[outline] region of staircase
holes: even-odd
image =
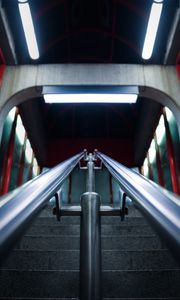
[[[121,222],[119,217],[102,217],[101,220],[102,225],[101,229],[102,241],[102,294],[104,300],[137,299],[167,299],[180,299],[180,267],[174,260],[165,246],[152,230],[145,220],[133,206],[129,208],[129,214],[125,221]],[[80,230],[79,225],[80,221],[79,217],[62,217],[61,222],[57,222],[55,217],[51,214],[51,209],[47,207],[35,221],[1,268],[0,277],[0,299],[78,299],[79,290],[79,236]]]

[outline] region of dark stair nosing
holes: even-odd
[[[102,250],[102,268],[107,269],[122,270],[157,269],[157,267],[160,269],[179,269],[180,267],[173,258],[170,254],[168,250],[139,250],[135,251],[117,250]],[[65,269],[69,270],[74,269],[79,269],[79,250],[60,250],[54,251],[32,250],[23,250],[14,250],[7,261],[5,261],[2,267],[4,269],[11,269],[36,270],[40,269],[43,270],[54,270],[58,267],[60,269]]]
[[[117,235],[115,236],[102,236],[101,243],[102,241],[102,249],[109,249],[113,250],[114,249],[129,250],[129,249],[133,250],[142,249],[147,250],[160,249],[164,249],[165,245],[161,241],[159,238],[153,235],[141,236],[128,235],[126,236]],[[70,249],[79,249],[80,242],[80,238],[76,235],[68,236],[58,235],[60,236],[24,236],[22,240],[17,244],[16,249],[24,249],[34,250],[38,249],[47,250],[51,249],[52,250],[65,249],[63,250]]]
[[[55,224],[53,225],[43,225],[45,226],[39,225],[32,225],[27,232],[26,235],[48,235],[52,234],[53,235],[57,235],[61,232],[65,233],[64,234],[64,235],[79,234],[80,232],[80,226],[79,224],[75,224],[72,226],[68,226],[64,224]],[[102,235],[115,234],[113,233],[120,234],[141,234],[153,234],[153,230],[149,227],[149,225],[140,224],[139,226],[126,225],[126,223],[124,224],[110,225],[106,224],[102,225],[101,230]]]

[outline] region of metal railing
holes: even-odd
[[[129,169],[107,156],[101,153],[96,151],[93,157],[91,153],[87,158],[85,152],[76,155],[27,183],[21,187],[10,193],[0,198],[0,257],[4,259],[4,257],[27,228],[32,220],[44,207],[52,196],[56,195],[56,199],[58,203],[58,210],[61,215],[81,215],[80,254],[80,300],[97,300],[101,299],[101,270],[100,215],[118,215],[124,217],[125,211],[125,201],[126,195],[133,199],[134,203],[147,218],[156,230],[172,250],[176,257],[180,257],[180,203],[179,198],[133,171]],[[100,196],[95,191],[95,186],[94,173],[95,167],[94,163],[98,157],[118,182],[124,192],[123,197],[123,209],[107,206],[100,206]],[[63,182],[73,169],[83,157],[87,164],[86,171],[87,169],[86,191],[81,197],[81,206],[61,207],[58,191]]]
[[[173,194],[164,189],[137,173],[124,166],[116,161],[105,155],[100,152],[96,152],[97,157],[102,161],[112,175],[118,182],[122,189],[127,195],[133,199],[135,205],[149,221],[153,227],[166,243],[171,250],[178,259],[180,258],[180,199]]]
[[[13,246],[19,237],[22,235],[36,215],[43,209],[47,202],[58,190],[63,182],[66,178],[71,172],[78,163],[83,156],[85,152],[82,152],[65,161],[48,171],[42,174],[25,184],[21,187],[11,192],[4,196],[0,200],[0,258],[4,259],[6,255]]]

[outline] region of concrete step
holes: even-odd
[[[104,271],[102,281],[103,287],[103,293],[104,297],[114,298],[118,297],[131,298],[146,298],[175,297],[180,297],[180,290],[179,286],[180,278],[180,272],[177,270],[160,270],[154,271],[150,270],[148,271]]]
[[[179,297],[163,297],[163,298],[161,297],[157,297],[159,298],[155,297],[152,298],[146,297],[141,298],[139,297],[137,298],[103,298],[103,300],[179,300]]]
[[[102,300],[179,300],[179,297],[173,297],[169,298],[171,297],[165,298],[159,297],[157,298],[102,298]],[[9,299],[16,300],[79,300],[79,298],[33,298],[33,299],[28,297],[28,298],[23,297],[25,298],[18,297],[14,298],[8,297],[0,297],[0,300],[3,299],[7,299],[11,300]]]
[[[11,300],[79,300],[79,298],[24,298],[18,297],[14,298],[8,297],[0,297],[0,300],[6,299]],[[102,298],[102,300],[179,300],[179,297],[163,298],[165,297],[161,298],[149,298],[145,297],[147,298]]]
[[[46,225],[48,226],[61,224],[62,225],[69,225],[80,224],[80,217],[73,216],[71,217],[61,217],[61,218],[60,222],[57,221],[55,216],[51,216],[53,217],[39,217],[34,220],[33,225],[42,225],[40,226]],[[120,225],[124,224],[132,226],[143,225],[148,225],[147,221],[144,218],[140,217],[129,217],[127,216],[124,221],[121,221],[120,217],[114,216],[115,217],[110,217],[105,216],[101,217],[101,224],[114,225]]]
[[[62,223],[55,225],[48,225],[50,226],[45,225],[41,226],[42,225],[34,225],[27,231],[27,235],[57,235],[61,234],[66,235],[79,235],[80,233],[80,225],[76,224],[72,226],[63,225]],[[123,223],[119,225],[112,225],[102,224],[101,229],[101,234],[104,235],[110,235],[121,234],[119,235],[133,234],[137,235],[138,234],[145,235],[152,234],[154,233],[150,226],[146,225],[137,225],[139,226],[126,225],[126,223]]]
[[[0,280],[1,284],[0,293],[0,297],[8,297],[8,298],[12,297],[17,298],[15,297],[28,298],[26,297],[33,298],[55,298],[60,296],[62,298],[78,298],[79,272],[75,271],[32,271],[2,270],[0,273]]]
[[[1,269],[31,270],[79,270],[79,250],[72,250],[50,251],[40,251],[18,250],[14,250]],[[139,270],[158,269],[180,269],[180,265],[178,265],[167,250],[140,251],[132,251],[102,250],[102,269],[107,270]]]
[[[110,298],[147,298],[176,297],[176,298],[180,297],[180,291],[179,287],[180,277],[180,272],[175,270],[161,270],[153,271],[103,271],[102,276],[102,291],[103,297]],[[78,271],[31,271],[3,270],[0,274],[1,289],[0,290],[0,297],[20,297],[24,299],[28,297],[35,298],[46,297],[55,298],[60,296],[66,298],[78,297],[79,275]]]
[[[15,249],[21,249],[26,250],[24,249],[35,250],[46,250],[44,251],[53,250],[79,250],[80,241],[79,236],[73,235],[56,235],[52,236],[52,235],[47,236],[42,235],[36,236],[27,235],[22,238],[22,240],[16,245]],[[145,250],[164,249],[165,247],[164,245],[158,237],[154,235],[112,235],[107,236],[102,236],[101,240],[102,242],[102,249],[109,250]]]

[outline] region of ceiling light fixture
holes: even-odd
[[[30,57],[35,60],[39,58],[39,52],[36,37],[33,22],[29,5],[29,4],[30,3],[19,0],[19,1],[18,5],[21,19],[25,36],[28,49]]]
[[[135,94],[44,94],[44,99],[46,103],[136,103],[137,99],[137,95]]]
[[[163,5],[162,1],[160,2],[156,2],[152,3],[150,15],[147,28],[144,44],[142,54],[142,58],[146,60],[150,59],[152,55],[153,50],[156,37],[160,19],[162,11]]]
[[[138,88],[134,86],[77,86],[58,86],[60,87],[55,86],[47,87],[47,86],[43,88],[43,96],[46,103],[103,103],[136,103],[138,96]]]

